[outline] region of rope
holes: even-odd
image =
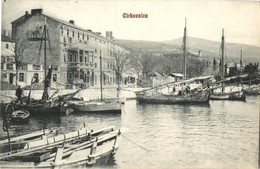
[[[146,150],[146,151],[150,152],[151,151],[143,147],[132,141],[124,135],[122,133],[121,135],[129,141],[142,149]]]

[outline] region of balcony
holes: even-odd
[[[90,69],[94,68],[94,64],[93,63],[89,63],[77,62],[68,62],[68,67],[71,68],[81,68]]]

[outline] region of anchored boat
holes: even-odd
[[[172,104],[199,103],[209,103],[210,91],[206,88],[195,88],[194,90],[190,90],[187,92],[183,91],[185,90],[179,91],[178,92],[180,93],[170,92],[170,91],[174,90],[175,92],[175,85],[185,86],[187,84],[197,79],[193,78],[192,79],[188,79],[181,82],[168,83],[160,86],[152,87],[152,88],[136,92],[137,99],[139,103],[153,103],[168,104]],[[186,18],[185,20],[185,24],[183,42],[183,48],[184,62],[183,69],[184,79],[186,79],[186,27]],[[169,91],[165,93],[161,91],[165,89]]]
[[[119,99],[117,100],[107,100],[103,99],[103,90],[102,83],[103,85],[102,78],[103,80],[102,73],[102,59],[101,50],[100,53],[100,87],[101,101],[68,101],[67,104],[67,110],[71,109],[75,112],[96,113],[113,113],[117,114],[121,113],[121,103]]]
[[[224,77],[225,73],[224,64],[225,44],[224,32],[224,28],[222,31],[221,52],[221,71],[221,78],[222,80],[218,82],[215,83],[217,84],[221,84],[221,92],[217,92],[213,90],[212,91],[210,98],[212,100],[230,100],[245,101],[246,97],[245,98],[245,94],[243,90],[234,92],[230,91],[231,92],[224,92],[225,88],[224,83],[226,81],[228,81],[235,78],[237,78],[240,76],[230,77],[225,79]],[[241,77],[243,76],[242,74]]]

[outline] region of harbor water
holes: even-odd
[[[164,169],[168,168],[199,169],[254,169],[258,168],[259,138],[259,96],[249,96],[245,102],[235,101],[210,101],[209,105],[169,105],[139,104],[134,100],[127,100],[123,108],[122,114],[82,114],[73,113],[59,117],[32,117],[28,124],[11,126],[11,135],[21,133],[26,133],[44,128],[59,128],[60,133],[70,132],[81,128],[84,122],[87,127],[94,130],[104,127],[113,126],[122,130],[122,140],[119,148],[112,162],[107,165],[96,166],[92,168],[117,168],[121,169],[136,168],[147,168],[151,169],[156,168]],[[1,136],[6,136],[2,129],[1,123]]]

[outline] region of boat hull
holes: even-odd
[[[59,135],[55,137],[55,142],[51,143],[46,143],[46,145],[37,145],[37,147],[27,147],[30,149],[25,149],[24,151],[9,153],[1,157],[0,164],[0,168],[13,168],[11,169],[20,168],[73,168],[77,166],[90,166],[102,164],[107,163],[111,159],[118,149],[121,141],[121,134],[120,130],[116,131],[111,128],[107,128],[90,133],[86,131],[86,128],[84,128],[79,131],[72,132],[64,135],[72,137],[67,139],[67,141],[58,140]],[[92,135],[87,139],[86,140],[86,135]],[[43,151],[43,148],[49,148],[45,151]],[[40,141],[35,142],[30,144],[36,145],[35,143]],[[74,133],[78,133],[77,137]]]
[[[53,115],[59,115],[61,114],[61,110],[60,105],[51,106],[48,104],[16,104],[15,108],[16,110],[20,110],[22,109],[27,111],[31,113],[31,115],[44,115],[48,114]]]
[[[238,101],[245,101],[246,98],[244,92],[242,91],[240,92],[226,93],[222,93],[216,94],[212,93],[210,96],[210,100],[223,100]]]
[[[202,103],[209,103],[209,100],[210,92],[206,90],[205,91],[201,91],[193,94],[181,95],[166,95],[160,94],[162,95],[157,95],[149,96],[141,94],[137,94],[137,99],[139,103],[147,103],[170,104],[188,104],[193,103],[191,104]]]
[[[76,112],[94,113],[121,113],[121,105],[117,102],[106,103],[98,102],[92,102],[94,103],[88,102],[75,102],[73,103],[69,103],[68,107],[73,109],[75,113]]]

